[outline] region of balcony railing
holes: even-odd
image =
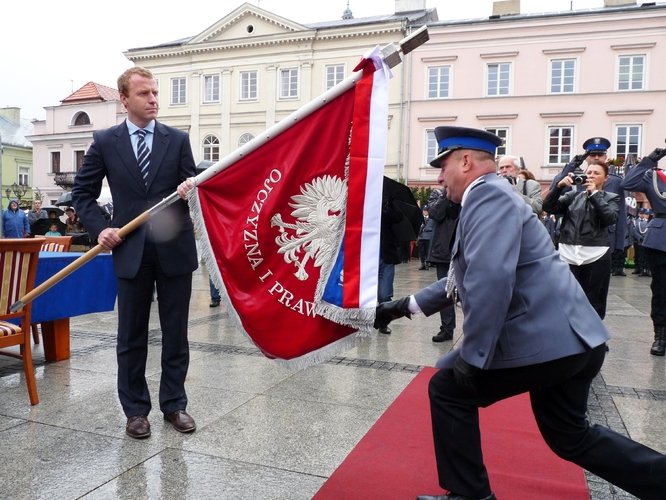
[[[74,184],[74,180],[77,172],[59,172],[54,175],[54,183],[60,187],[67,190],[71,190]]]

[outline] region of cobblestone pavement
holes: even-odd
[[[34,352],[41,403],[33,408],[29,405],[19,363],[0,357],[0,435],[3,439],[0,460],[14,465],[0,474],[0,497],[13,499],[52,498],[310,498],[387,407],[419,371],[460,342],[460,331],[451,343],[434,344],[429,339],[438,329],[438,316],[394,323],[392,335],[375,335],[362,339],[357,346],[320,365],[293,372],[266,359],[246,337],[237,331],[224,308],[208,309],[208,283],[205,269],[197,270],[190,317],[191,364],[187,384],[190,401],[189,410],[198,421],[198,431],[190,436],[178,435],[151,414],[153,437],[139,443],[124,436],[124,421],[115,392],[115,313],[101,313],[72,319],[70,360],[46,364],[40,345]],[[606,322],[613,335],[607,360],[590,393],[589,419],[666,453],[666,440],[662,423],[666,417],[666,359],[650,356],[649,279],[631,275],[612,278]],[[435,279],[434,271],[419,271],[417,261],[396,267],[395,297],[414,291]],[[159,361],[160,331],[156,313],[152,315],[147,376],[152,393],[156,393],[160,370]],[[591,498],[595,500],[634,498],[588,473]],[[318,417],[321,428],[316,441],[311,441],[312,421]],[[275,421],[290,426],[291,439],[275,429]]]

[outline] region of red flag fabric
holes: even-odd
[[[302,365],[323,360],[349,346],[360,323],[352,321],[346,326],[322,317],[317,311],[316,290],[323,271],[330,272],[344,245],[353,116],[361,110],[370,111],[357,90],[359,83],[231,165],[198,185],[191,202],[197,228],[204,237],[204,255],[213,281],[227,297],[240,326],[266,356]],[[373,78],[374,71],[368,71],[361,81]],[[352,154],[351,163],[359,162],[357,155]]]

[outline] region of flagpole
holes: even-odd
[[[350,89],[363,77],[364,69],[360,68],[347,78],[324,93],[295,111],[253,139],[209,167],[194,178],[195,185],[202,183],[262,146],[274,138]],[[80,267],[91,260],[106,248],[98,244],[80,257],[15,302],[10,308],[10,312],[16,312]],[[405,55],[424,43],[429,39],[427,26],[423,26],[398,42],[399,48],[393,42],[381,48],[381,57],[390,69],[403,61],[400,54]],[[128,235],[156,214],[175,202],[179,199],[178,193],[174,192],[157,204],[144,212],[118,230],[118,234],[121,238]],[[379,68],[375,64],[375,71]]]

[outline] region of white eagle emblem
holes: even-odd
[[[295,276],[302,281],[307,280],[309,276],[305,268],[310,259],[314,259],[314,266],[319,267],[324,263],[334,258],[337,251],[335,244],[345,221],[344,213],[347,196],[346,180],[328,175],[314,179],[300,188],[301,194],[292,196],[289,205],[293,210],[290,215],[295,219],[295,224],[284,222],[280,213],[275,214],[271,219],[271,227],[278,226],[280,234],[276,237],[275,241],[279,248],[278,253],[283,254],[285,263],[293,263],[296,268]]]

